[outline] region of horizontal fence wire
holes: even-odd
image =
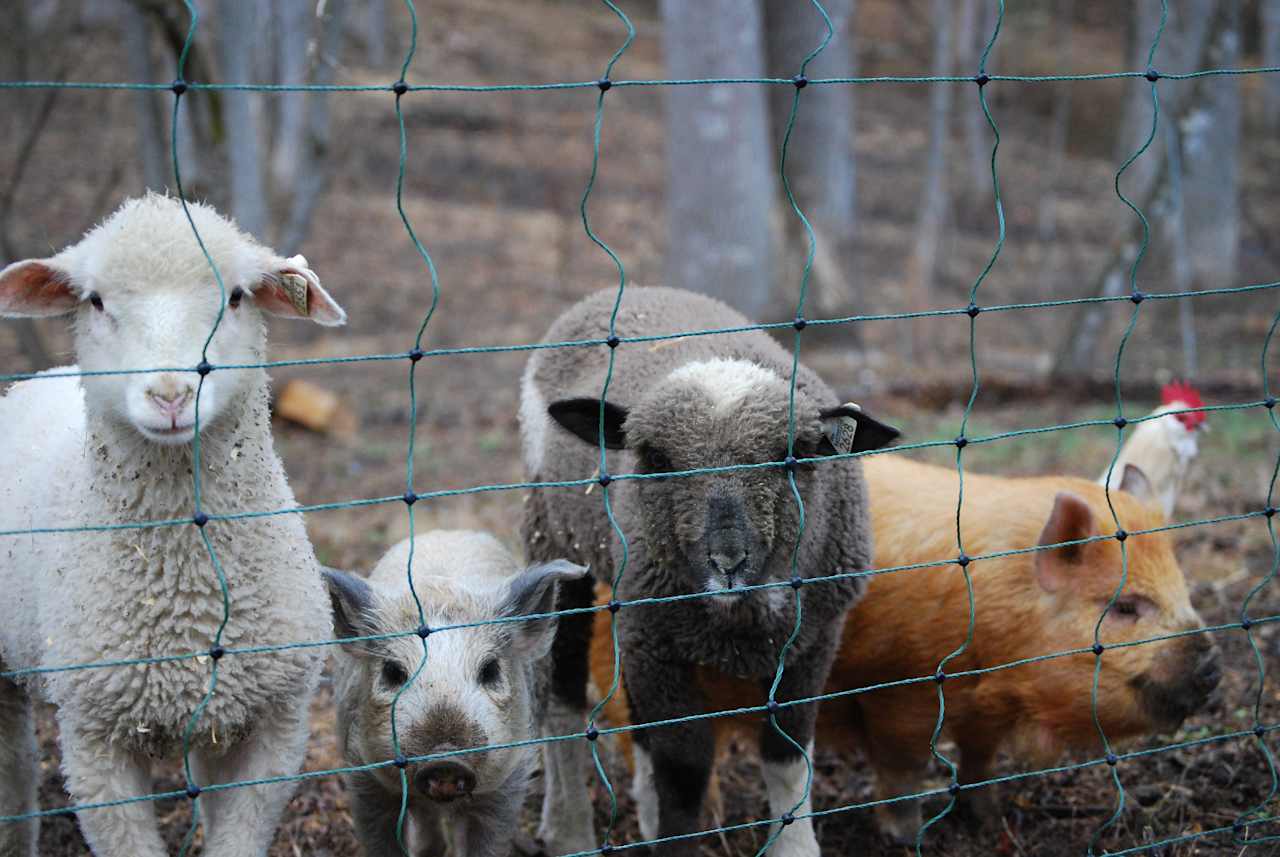
[[[598,80],[523,84],[409,83],[405,80],[417,49],[418,23],[414,0],[404,0],[411,21],[410,42],[396,81],[388,84],[233,84],[184,80],[185,64],[200,22],[195,2],[184,0],[191,19],[173,82],[0,81],[0,90],[170,90],[175,94],[170,143],[176,190],[186,211],[177,146],[178,118],[185,94],[202,91],[393,93],[400,144],[395,203],[406,234],[430,274],[432,298],[410,349],[399,352],[194,366],[4,374],[0,382],[166,372],[208,372],[408,360],[409,421],[404,494],[259,510],[205,510],[201,502],[199,394],[195,423],[192,516],[160,520],[4,530],[0,538],[197,525],[220,586],[223,602],[222,621],[207,650],[87,663],[24,666],[0,672],[0,679],[31,679],[52,673],[159,665],[188,660],[211,661],[207,692],[190,719],[182,741],[185,788],[0,817],[0,824],[168,799],[192,798],[193,816],[181,852],[190,850],[199,821],[200,796],[238,788],[283,783],[397,767],[402,788],[396,836],[402,850],[408,799],[407,765],[495,750],[589,739],[596,771],[610,798],[609,824],[599,847],[569,856],[579,857],[763,827],[771,830],[758,854],[763,854],[781,834],[787,819],[823,817],[902,802],[947,796],[947,805],[919,828],[914,851],[921,854],[929,828],[950,812],[960,793],[1076,770],[1105,766],[1116,789],[1116,806],[1088,842],[1089,855],[1126,809],[1126,792],[1119,773],[1123,761],[1239,740],[1253,740],[1272,773],[1271,792],[1232,823],[1101,853],[1135,854],[1226,835],[1242,847],[1278,838],[1266,829],[1280,820],[1267,809],[1280,789],[1274,758],[1266,740],[1280,725],[1261,720],[1266,667],[1252,630],[1280,621],[1280,614],[1251,616],[1248,608],[1280,571],[1280,539],[1275,532],[1277,459],[1264,508],[1126,532],[1106,489],[1116,533],[966,556],[962,528],[966,446],[1094,427],[1115,427],[1118,436],[1109,474],[1118,461],[1126,429],[1171,413],[1126,418],[1120,378],[1124,351],[1145,300],[1180,300],[1270,292],[1280,281],[1178,292],[1142,292],[1137,279],[1151,233],[1146,215],[1120,191],[1120,177],[1150,146],[1160,122],[1158,82],[1280,73],[1280,67],[1198,69],[1180,73],[1158,72],[1152,67],[1168,15],[1166,0],[1144,70],[1040,75],[987,74],[985,66],[1005,18],[1003,0],[974,75],[895,75],[807,78],[804,71],[834,37],[831,21],[819,0],[809,2],[826,27],[824,38],[800,62],[797,78],[611,79],[612,69],[636,37],[634,25],[611,0],[602,0],[626,32]],[[627,539],[610,506],[610,484],[615,481],[683,478],[763,468],[785,468],[803,531],[804,504],[787,461],[747,463],[663,473],[610,473],[602,439],[598,475],[574,480],[494,484],[416,492],[413,465],[419,401],[414,372],[423,358],[609,346],[609,366],[601,395],[601,430],[616,347],[640,343],[794,328],[787,455],[795,450],[794,392],[804,326],[832,326],[956,316],[968,318],[971,387],[956,439],[916,441],[889,449],[797,460],[821,466],[871,455],[954,447],[959,484],[956,511],[956,557],[890,567],[850,570],[818,577],[734,587],[741,592],[793,587],[797,615],[794,630],[781,650],[765,704],[600,728],[595,721],[620,688],[622,654],[616,633],[620,609],[705,598],[710,592],[617,600],[616,589],[627,569]],[[607,518],[622,547],[609,604],[430,627],[416,588],[411,551],[405,571],[420,621],[416,628],[380,634],[259,646],[223,647],[220,640],[233,606],[219,559],[203,524],[339,510],[404,501],[412,538],[415,502],[484,492],[599,487]],[[618,287],[606,338],[450,348],[423,348],[442,291],[435,265],[402,206],[408,151],[401,99],[417,93],[524,93],[596,89],[590,176],[579,204],[584,233],[617,267]],[[615,325],[628,280],[618,253],[591,228],[588,205],[601,163],[601,132],[606,94],[610,89],[714,85],[794,86],[790,114],[780,141],[778,172],[791,210],[804,228],[808,246],[799,286],[796,320],[640,336],[617,336]],[[788,181],[786,155],[805,85],[977,84],[978,103],[994,136],[990,165],[998,232],[991,255],[970,289],[967,306],[805,320],[803,313],[816,247],[815,235]],[[997,159],[1001,132],[988,106],[985,87],[991,83],[1084,82],[1144,78],[1149,84],[1153,115],[1148,137],[1115,174],[1115,193],[1140,221],[1143,242],[1129,269],[1129,294],[980,305],[978,290],[997,262],[1006,237]],[[294,649],[352,645],[420,635],[423,656],[390,707],[394,758],[361,765],[223,783],[195,783],[189,761],[191,736],[216,689],[220,657],[264,656]],[[407,757],[402,754],[396,716],[401,694],[429,667],[431,636],[484,626],[602,612],[611,612],[613,682],[578,732]],[[803,797],[784,815],[633,843],[613,843],[619,803],[593,739],[725,717],[766,714],[772,727],[803,756],[807,770]],[[968,596],[968,634],[931,674],[784,700],[776,699],[787,651],[802,627],[800,587],[902,572],[918,573],[953,566],[961,568]],[[978,318],[987,314],[1116,302],[1134,304],[1114,361],[1115,416],[968,437],[966,431],[981,388],[976,334]],[[961,680],[1063,658],[1095,658],[1091,708],[1104,756],[1072,764],[1034,769],[961,784],[956,764],[942,753],[938,743],[947,719],[943,678]],[[1237,631],[1245,633],[1258,668],[1251,728],[1123,753],[1113,751],[1098,714],[1098,681],[1106,651]],[[938,714],[930,745],[934,758],[949,771],[945,787],[815,811],[803,811],[812,790],[813,764],[808,752],[780,727],[775,714],[782,709],[932,681],[938,686]],[[1114,539],[1120,543],[1122,578],[1096,622],[1092,644],[949,673],[946,664],[963,653],[973,639],[975,607],[969,564]],[[1100,625],[1122,594],[1128,578],[1127,538],[1250,519],[1265,518],[1274,553],[1270,569],[1246,595],[1236,621],[1128,641],[1102,643]],[[1280,321],[1278,312],[1263,342],[1260,399],[1175,410],[1171,414],[1263,409],[1280,432],[1267,370],[1268,352]],[[227,289],[189,214],[188,219],[222,297]],[[221,323],[222,310],[205,340],[204,353]]]

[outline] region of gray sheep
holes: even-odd
[[[339,741],[348,765],[357,766],[395,759],[391,727],[392,703],[399,692],[396,715],[401,754],[407,759],[533,739],[534,715],[545,699],[547,655],[554,635],[554,618],[447,630],[426,635],[428,659],[421,673],[414,677],[423,656],[423,640],[415,634],[342,646],[335,671]],[[414,585],[430,628],[547,612],[553,607],[556,581],[580,579],[588,570],[561,560],[522,568],[490,534],[464,531],[434,531],[397,544],[376,565],[367,582],[350,574],[326,570],[338,636],[363,637],[419,628],[419,615],[408,582],[407,567],[412,549]],[[533,746],[462,753],[407,765],[409,830],[404,838],[414,856],[449,854],[458,857],[499,857],[510,852],[537,752]],[[384,766],[348,776],[356,832],[369,857],[402,855],[395,833],[403,795],[399,768]]]
[[[793,591],[785,586],[740,593],[734,587],[790,580],[800,515],[783,466],[772,466],[685,477],[612,481],[609,488],[612,507],[629,545],[629,561],[616,593],[618,600],[712,592],[708,597],[623,609],[617,614],[623,671],[635,724],[703,712],[700,678],[719,674],[760,680],[762,702],[796,618]],[[620,345],[602,420],[609,472],[647,474],[786,460],[792,356],[760,330]],[[522,382],[520,416],[524,455],[529,477],[538,481],[574,480],[598,474],[600,405],[609,352],[599,347],[537,350]],[[636,732],[636,797],[642,834],[647,840],[697,831],[715,747],[706,719]],[[865,569],[872,555],[864,482],[856,458],[794,465],[796,484],[804,501],[805,525],[799,547],[798,575],[809,578]],[[527,503],[524,530],[527,553],[533,560],[561,556],[593,567],[600,580],[609,580],[622,557],[597,488],[537,489]],[[899,434],[850,403],[843,404],[819,377],[801,365],[795,389],[795,459],[880,448]],[[821,694],[846,612],[861,593],[861,581],[849,578],[801,587],[802,630],[789,651],[778,700]],[[586,781],[591,765],[585,740],[546,744],[546,796],[540,833],[552,854],[596,848]],[[620,338],[748,325],[748,320],[718,301],[677,289],[634,287],[627,289],[615,327]],[[552,704],[543,725],[548,734],[568,734],[584,728],[590,616],[562,617],[553,650]],[[766,722],[760,736],[771,809],[779,817],[800,802],[807,774],[803,756]],[[546,342],[604,338],[616,293],[607,290],[579,302],[552,324]],[[779,707],[776,721],[802,747],[811,747],[816,705]],[[805,817],[783,829],[773,854],[818,855],[811,823]],[[592,580],[562,586],[559,609],[585,607],[592,602]],[[691,839],[667,845],[672,854],[697,851]]]

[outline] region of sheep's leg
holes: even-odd
[[[32,812],[37,808],[38,771],[35,732],[30,699],[23,688],[8,680],[0,680],[0,770],[6,773],[0,779],[0,815],[17,815]],[[0,825],[0,855],[7,857],[35,857],[39,828],[39,819],[33,818],[26,821]]]
[[[656,793],[658,838],[695,832],[700,829],[701,811],[714,760],[715,743],[711,723],[702,719],[633,732],[638,761],[643,758],[652,769],[651,785],[640,789],[642,815],[652,813],[653,794]],[[624,655],[626,686],[634,724],[697,715],[706,709],[690,664],[665,661],[650,657],[642,650],[628,649]],[[656,848],[663,855],[691,855],[699,852],[698,840],[679,840]]]
[[[595,835],[588,779],[593,767],[590,749],[586,739],[549,742],[543,745],[544,773],[544,798],[538,835],[551,854],[563,854],[594,849],[599,845]],[[587,687],[589,672],[588,661],[593,614],[585,613],[559,617],[551,655],[551,699],[540,725],[541,735],[549,737],[582,732],[588,716]],[[589,607],[593,602],[594,580],[586,579],[559,584],[556,610]]]
[[[59,721],[63,767],[68,791],[74,804],[103,803],[149,795],[153,792],[149,762],[145,756],[125,751],[112,744],[85,734],[73,718],[59,711]],[[78,815],[81,830],[93,853],[99,857],[165,857],[168,853],[160,837],[152,800],[142,800],[116,806],[86,811]]]
[[[358,773],[350,776],[347,781],[349,787],[352,819],[356,835],[363,847],[365,857],[402,857],[403,852],[397,839],[397,828],[401,805],[399,794],[388,793],[369,773]],[[433,841],[431,831],[425,830],[428,841]],[[405,831],[405,841],[409,842],[408,831]]]
[[[293,775],[301,769],[308,737],[307,694],[302,693],[296,707],[279,708],[260,717],[253,732],[219,755],[202,748],[193,754],[200,786]],[[244,786],[209,792],[199,797],[205,833],[204,854],[208,857],[264,857],[275,835],[284,808],[296,785],[292,780],[268,785]]]
[[[778,727],[767,721],[762,728],[760,745],[771,814],[777,818],[786,818],[789,813],[794,819],[790,823],[775,825],[770,832],[778,835],[770,851],[775,857],[817,857],[819,849],[811,818],[812,802],[810,774],[817,705],[811,704],[782,706],[772,715]],[[830,659],[812,652],[810,656],[787,667],[775,695],[779,701],[808,697],[820,694],[826,679]]]

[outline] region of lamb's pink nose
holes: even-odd
[[[147,390],[147,395],[155,407],[174,421],[186,406],[192,396],[193,392],[190,386],[185,384],[181,385],[160,384]]]

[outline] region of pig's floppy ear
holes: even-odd
[[[579,579],[588,574],[588,567],[577,565],[564,559],[558,559],[550,562],[532,565],[519,574],[510,584],[507,597],[500,612],[504,616],[519,616],[551,612],[555,608],[556,584]],[[548,654],[554,635],[556,620],[550,617],[517,624],[522,641],[529,647],[531,657],[538,658]]]
[[[67,313],[76,307],[81,298],[72,285],[70,275],[51,259],[29,259],[10,264],[0,271],[0,316],[19,317],[57,316]]]
[[[325,326],[338,326],[346,323],[346,313],[322,287],[317,275],[309,267],[305,257],[297,255],[288,259],[277,258],[271,270],[266,273],[259,282],[248,288],[254,303],[262,310],[277,316],[310,320]]]
[[[322,572],[331,600],[335,634],[340,638],[368,636],[376,632],[370,619],[374,604],[374,591],[364,580],[352,574],[325,567]],[[354,655],[361,651],[360,646],[349,646],[344,649]]]
[[[1096,524],[1092,510],[1082,498],[1071,492],[1061,492],[1056,495],[1053,508],[1039,538],[1038,544],[1042,546],[1086,539],[1095,534]],[[1070,585],[1073,579],[1080,573],[1086,545],[1076,544],[1036,552],[1034,566],[1037,580],[1044,590],[1054,592]]]
[[[558,424],[590,445],[598,447],[600,443],[600,414],[601,402],[599,398],[576,398],[556,401],[549,405],[548,413]],[[610,402],[604,401],[604,444],[607,449],[619,450],[625,448],[625,434],[623,426],[628,414],[627,410]]]
[[[820,447],[821,453],[825,455],[861,452],[882,448],[896,440],[902,434],[897,428],[882,422],[867,413],[857,403],[847,402],[837,407],[825,409],[819,415],[823,425],[823,440]]]

